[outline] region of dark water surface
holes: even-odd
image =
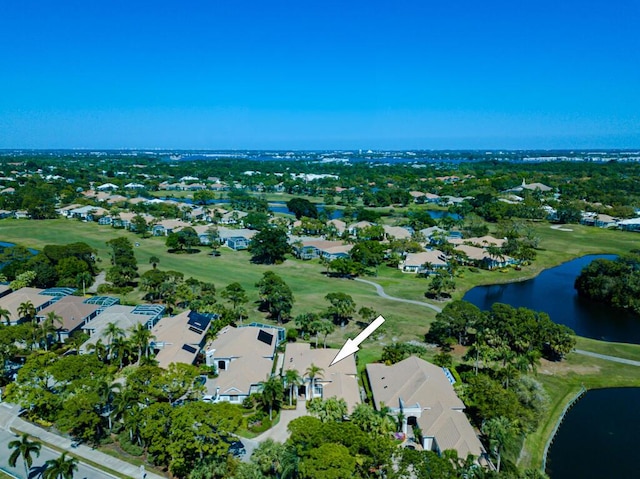
[[[500,285],[482,286],[476,287],[467,292],[463,298],[484,310],[490,309],[492,304],[496,302],[504,303],[517,307],[526,307],[534,310],[546,312],[554,322],[566,325],[575,331],[577,335],[608,341],[640,344],[640,317],[579,297],[574,287],[574,281],[584,267],[596,258],[615,259],[616,255],[587,255],[542,272],[535,278],[525,281]]]
[[[636,455],[638,454],[637,435],[640,430],[640,388],[610,388],[588,391],[567,414],[550,449],[547,460],[547,473],[553,479],[572,479],[635,478],[640,477],[640,471]]]

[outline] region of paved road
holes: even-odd
[[[385,299],[417,305],[429,308],[437,312],[441,312],[442,308],[428,303],[419,301],[400,298],[391,296],[386,294],[382,286],[372,281],[357,278],[354,280],[371,285],[375,287],[378,295]]]
[[[4,430],[0,430],[0,469],[10,473],[12,475],[21,479],[32,479],[38,477],[43,471],[47,460],[57,459],[61,454],[46,447],[42,447],[39,457],[33,457],[33,464],[29,474],[29,478],[25,478],[25,472],[23,463],[21,458],[18,459],[15,469],[9,466],[8,461],[10,450],[8,447],[8,443],[20,437]],[[80,463],[77,471],[74,475],[75,478],[98,479],[113,479],[117,476],[110,475],[85,464]]]
[[[71,448],[71,441],[67,438],[54,434],[24,420],[17,416],[19,409],[17,405],[6,403],[0,403],[0,431],[4,434],[9,434],[13,441],[14,436],[11,430],[26,433],[58,448],[71,452],[77,457],[86,459],[94,463],[99,464],[111,470],[135,479],[141,479],[141,472],[139,467],[91,448],[85,445],[81,445],[75,448]],[[102,472],[98,475],[94,469],[87,469],[89,475],[83,476],[78,473],[76,477],[82,477],[102,479],[116,477]],[[165,479],[165,477],[146,471],[145,479]],[[5,457],[4,450],[0,444],[0,457]],[[24,467],[20,465],[22,472],[19,477],[24,478]],[[59,457],[60,453],[56,453],[54,457]]]
[[[574,352],[578,354],[584,355],[597,358],[614,362],[636,366],[640,366],[640,361],[632,360],[613,356],[605,355],[593,352],[583,350],[575,349]]]

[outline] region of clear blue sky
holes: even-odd
[[[431,148],[640,148],[640,0],[511,0],[507,1],[355,0],[255,0],[123,0],[1,0],[0,5],[0,148],[267,148],[290,149],[353,148],[409,149]]]

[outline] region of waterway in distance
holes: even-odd
[[[543,271],[535,278],[519,282],[486,286],[480,286],[473,288],[466,293],[463,299],[474,304],[483,310],[488,310],[496,302],[508,304],[515,307],[525,307],[533,310],[546,312],[554,322],[564,324],[574,330],[577,335],[605,341],[633,343],[640,344],[640,317],[625,311],[612,308],[607,305],[595,302],[579,297],[574,287],[574,281],[584,267],[597,258],[614,259],[616,255],[587,255]]]

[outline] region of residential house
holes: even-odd
[[[399,240],[400,239],[410,239],[412,236],[412,231],[408,228],[397,226],[393,226],[383,225],[384,232],[385,236],[388,240],[395,239]]]
[[[385,407],[389,408],[392,414],[403,418],[402,429],[405,434],[409,434],[408,427],[420,428],[422,438],[421,445],[423,449],[441,453],[446,450],[455,450],[462,459],[472,454],[482,464],[486,459],[486,453],[474,429],[464,413],[465,405],[458,397],[453,387],[453,379],[448,371],[414,356],[390,366],[375,363],[365,366],[376,409],[381,410]]]
[[[84,352],[88,351],[89,345],[94,344],[101,339],[105,342],[109,340],[105,335],[108,325],[112,323],[122,330],[125,337],[129,337],[132,329],[139,324],[143,324],[147,329],[151,329],[157,324],[165,310],[164,306],[158,305],[148,305],[128,306],[116,304],[118,298],[102,297],[92,297],[84,301],[99,306],[98,314],[94,318],[86,321],[82,328],[84,333],[88,334],[91,337],[81,346],[80,351]]]
[[[398,266],[401,271],[408,273],[428,273],[434,270],[448,267],[448,262],[446,256],[442,251],[436,250],[429,250],[424,252],[414,253],[408,253],[403,261]],[[425,267],[426,263],[431,266],[429,268]]]
[[[357,236],[358,230],[362,230],[369,227],[374,226],[374,223],[373,223],[366,221],[360,221],[350,225],[347,230],[349,234],[353,236]]]
[[[243,236],[233,236],[226,239],[226,245],[230,248],[237,251],[244,250],[248,249],[250,243],[249,239]]]
[[[327,222],[327,227],[334,228],[336,232],[338,235],[342,235],[346,229],[347,226],[345,222],[339,219],[332,219]]]
[[[152,334],[155,338],[151,346],[157,351],[156,358],[160,367],[166,368],[172,363],[180,363],[193,364],[205,343],[206,334],[215,315],[204,314],[188,310],[176,316],[163,318],[152,328]]]
[[[297,388],[298,395],[306,400],[314,398],[321,398],[325,399],[333,397],[344,399],[347,404],[350,413],[361,400],[360,391],[357,380],[357,372],[355,360],[353,355],[347,357],[332,366],[330,364],[340,350],[331,348],[323,349],[311,349],[310,343],[287,343],[282,370],[283,375],[289,370],[296,370],[303,379],[303,384]],[[320,368],[314,379],[312,389],[312,380],[308,372],[312,365]]]
[[[638,218],[626,219],[618,222],[618,227],[623,230],[628,231],[633,231],[637,232],[640,231],[640,217]]]
[[[181,220],[175,219],[168,219],[160,221],[152,227],[152,232],[153,236],[167,236],[172,233],[177,231],[185,227],[191,226],[190,224]]]
[[[307,240],[298,245],[293,246],[294,249],[298,258],[306,260],[318,258],[324,258],[330,261],[338,258],[349,257],[349,251],[353,248],[353,244],[345,244],[341,241],[315,240]]]
[[[456,246],[455,250],[463,254],[466,258],[466,263],[472,265],[489,269],[504,267],[508,265],[517,263],[514,259],[506,255],[501,255],[495,256],[491,254],[484,249],[479,247],[464,244]]]
[[[234,403],[240,403],[251,394],[259,392],[261,388],[261,383],[270,377],[272,371],[276,348],[278,344],[278,335],[273,328],[250,326],[236,328],[227,326],[218,332],[216,338],[205,347],[206,365],[216,367],[218,377],[206,381],[207,394],[204,399],[214,402],[226,401]]]
[[[18,311],[23,303],[31,303],[34,307],[37,313],[51,304],[57,301],[64,296],[72,293],[74,289],[64,288],[53,288],[45,290],[37,288],[25,287],[0,297],[0,309],[5,309],[9,311],[10,320],[9,324],[15,325],[22,319]]]
[[[118,188],[118,186],[112,183],[106,183],[97,187],[96,189],[100,191],[104,191],[111,190],[111,191],[119,189]]]
[[[74,296],[70,295],[64,297],[43,309],[37,313],[37,317],[42,321],[52,312],[62,321],[58,324],[53,323],[57,330],[57,340],[64,343],[68,337],[74,332],[80,330],[84,324],[97,316],[101,309],[100,305],[94,304],[87,304],[84,297]]]
[[[232,210],[234,211],[229,211],[223,214],[219,220],[219,224],[226,225],[234,225],[243,223],[242,218],[247,217],[248,213],[242,211],[236,210]]]

